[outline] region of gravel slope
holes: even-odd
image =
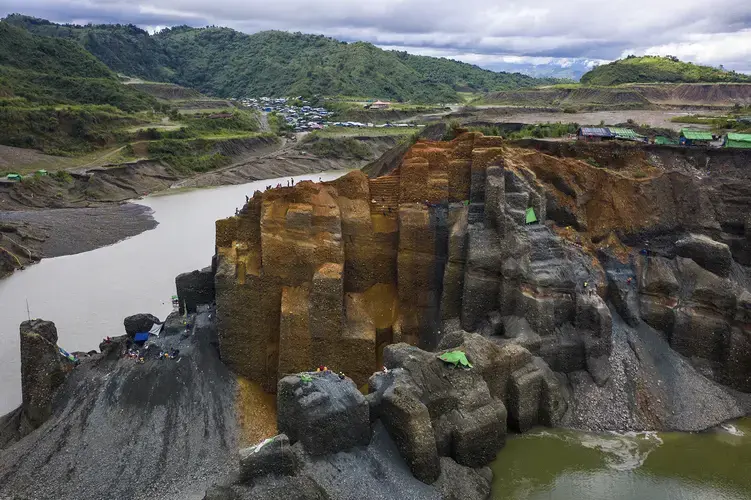
[[[107,498],[118,499],[201,499],[208,485],[231,471],[236,463],[238,426],[234,410],[236,381],[219,359],[215,345],[216,331],[209,321],[207,312],[196,317],[194,334],[185,339],[179,334],[158,339],[164,348],[178,347],[181,355],[178,360],[148,360],[142,365],[128,358],[111,361],[101,359],[84,363],[71,374],[59,392],[53,417],[33,433],[0,453],[0,499],[9,494],[31,499],[63,499],[90,500]]]

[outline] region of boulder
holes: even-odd
[[[395,443],[399,451],[415,477],[424,483],[431,484],[437,479],[440,471],[436,441],[427,407],[419,400],[413,389],[405,384],[396,384],[387,388],[383,395],[380,412],[382,421]]]
[[[108,340],[103,340],[99,345],[100,352],[104,354],[106,359],[113,360],[117,359],[123,356],[128,348],[129,338],[126,334],[118,337],[112,337]]]
[[[240,480],[244,482],[250,482],[259,477],[271,474],[290,476],[296,474],[301,466],[297,456],[294,452],[286,435],[281,434],[250,447],[239,450],[240,460]]]
[[[640,291],[643,293],[672,297],[678,293],[680,286],[672,270],[669,260],[661,257],[648,257],[640,260],[639,264],[641,278],[639,279]]]
[[[724,318],[711,313],[691,308],[677,310],[676,325],[670,343],[671,347],[684,356],[701,358],[716,363],[724,362],[730,342],[730,328]]]
[[[135,315],[129,316],[124,319],[124,326],[127,335],[132,338],[138,333],[147,332],[152,328],[155,323],[159,325],[160,321],[156,316],[145,313],[140,313]]]
[[[490,498],[492,479],[492,472],[489,468],[477,469],[466,467],[460,465],[450,458],[443,456],[440,460],[440,465],[441,473],[434,485],[438,491],[442,500],[486,500]]]
[[[510,385],[509,398],[509,425],[519,432],[525,432],[537,424],[539,412],[542,390],[542,372],[531,363],[512,373]]]
[[[580,294],[576,296],[576,326],[581,330],[589,333],[597,338],[608,339],[612,337],[612,319],[610,311],[602,299],[597,294]]]
[[[57,331],[53,322],[36,319],[21,323],[20,328],[22,405],[23,412],[32,428],[36,428],[43,424],[52,414],[52,406],[53,396],[56,390],[64,382],[68,369],[59,352],[57,344]]]
[[[215,297],[215,287],[214,274],[210,266],[201,270],[196,270],[191,272],[178,275],[175,280],[177,294],[179,301],[179,310],[180,314],[189,313],[195,313],[198,305],[214,303]]]
[[[694,260],[698,264],[709,271],[721,277],[728,277],[729,275],[732,262],[732,257],[730,249],[726,244],[718,242],[704,235],[692,234],[676,242],[676,251],[677,255]]]
[[[705,305],[718,310],[723,313],[729,313],[732,315],[736,305],[736,290],[732,282],[728,279],[722,278],[698,265],[694,260],[679,258],[678,263],[681,274],[682,281],[690,288],[690,296],[691,300]]]
[[[538,420],[541,425],[552,427],[558,426],[568,409],[571,396],[565,386],[543,359],[538,356],[532,359],[535,367],[541,372],[542,378]]]
[[[507,414],[504,404],[499,400],[491,399],[488,403],[473,410],[467,411],[454,410],[449,418],[453,426],[452,455],[459,464],[470,467],[482,467],[492,462],[505,443]]]
[[[335,453],[357,446],[366,446],[370,440],[370,428],[369,405],[352,380],[329,371],[286,376],[279,381],[277,398],[278,426],[279,431],[287,435],[291,442],[301,442],[306,452],[314,456]]]
[[[639,311],[636,288],[636,284],[634,280],[630,283],[628,281],[629,277],[633,277],[635,273],[629,272],[628,273],[608,271],[607,273],[608,293],[607,297],[614,306],[616,311],[624,320],[628,325],[633,327],[639,324]]]

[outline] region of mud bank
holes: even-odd
[[[7,276],[15,270],[37,262],[42,258],[56,257],[81,253],[112,244],[154,228],[158,224],[153,218],[151,208],[130,203],[99,207],[46,210],[9,211],[0,212],[0,246],[6,250],[0,258],[0,278]]]

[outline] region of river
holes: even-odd
[[[18,406],[21,402],[19,324],[27,318],[27,299],[31,317],[53,321],[57,325],[60,346],[70,352],[96,350],[104,337],[124,334],[123,318],[132,314],[146,312],[163,319],[172,311],[171,296],[175,294],[175,278],[178,274],[208,266],[214,253],[215,220],[230,216],[245,203],[245,196],[279,182],[286,186],[287,178],[264,180],[245,184],[146,197],[136,202],[150,207],[159,225],[154,229],[117,243],[88,252],[47,259],[0,281],[0,395],[0,416]],[[303,180],[331,180],[344,175],[347,171],[335,171],[294,177],[296,182]]]
[[[137,202],[151,208],[159,224],[156,228],[110,246],[75,255],[47,259],[0,282],[0,395],[0,415],[20,404],[19,323],[26,319],[26,299],[32,316],[54,321],[58,328],[60,345],[70,351],[96,349],[103,337],[123,334],[123,317],[140,312],[150,312],[163,319],[172,310],[170,298],[175,292],[174,279],[177,274],[209,265],[214,249],[214,220],[232,215],[254,191],[281,181],[272,179],[253,183],[148,197]],[[672,500],[736,500],[751,497],[751,420],[744,420],[726,428],[698,434],[660,433],[599,435],[565,430],[538,430],[522,436],[512,436],[491,467],[494,471],[493,500],[579,500],[598,499],[632,500],[643,499]],[[328,180],[341,176],[343,171],[301,176],[295,179]]]

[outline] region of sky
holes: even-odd
[[[492,69],[500,65],[517,64],[593,65],[634,54],[674,55],[683,60],[751,73],[751,0],[684,0],[680,2],[657,0],[537,0],[533,1],[477,0],[183,0],[0,0],[0,16],[16,12],[60,22],[85,23],[131,23],[152,31],[167,26],[186,24],[198,27],[209,25],[225,26],[249,33],[271,29],[323,34],[345,41],[365,40],[384,48],[404,50],[416,54],[449,57]]]

